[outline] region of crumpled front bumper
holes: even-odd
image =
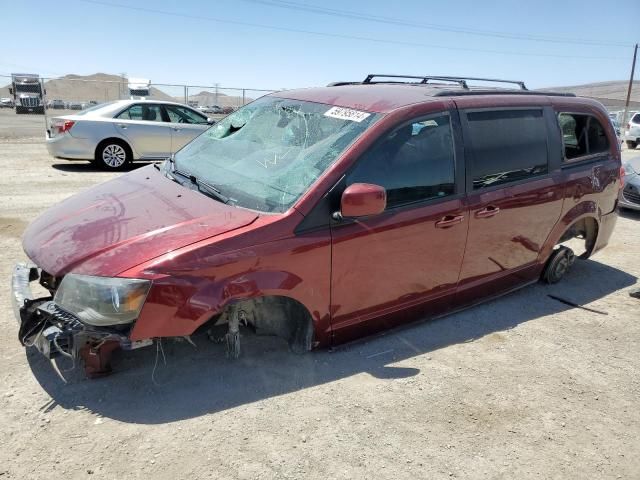
[[[110,371],[109,364],[110,353],[116,348],[133,349],[153,344],[151,340],[135,342],[131,342],[126,333],[107,327],[95,327],[83,323],[73,314],[63,309],[54,302],[52,296],[34,298],[29,284],[42,276],[40,270],[32,264],[20,263],[15,265],[12,277],[12,302],[15,316],[19,324],[19,340],[26,347],[34,346],[47,358],[52,359],[62,356],[74,359],[83,358],[88,376],[96,376]]]
[[[70,354],[68,350],[63,350],[56,348],[52,351],[54,337],[59,346],[58,338],[63,331],[55,326],[50,312],[53,308],[52,296],[34,298],[31,291],[30,282],[37,280],[40,276],[38,269],[32,265],[21,263],[14,267],[12,279],[12,303],[14,314],[19,325],[19,340],[25,346],[34,346],[49,359],[57,355]]]

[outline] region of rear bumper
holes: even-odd
[[[598,251],[607,246],[617,221],[618,215],[617,211],[615,210],[608,214],[601,217],[598,231],[598,235],[594,249],[592,254]]]
[[[16,113],[19,114],[29,113],[44,114],[44,106],[29,106],[17,105],[16,108]]]
[[[83,160],[93,160],[95,156],[95,151],[96,145],[91,141],[87,139],[83,139],[75,138],[67,132],[61,135],[53,137],[46,135],[46,146],[50,155],[59,158]]]
[[[640,140],[640,127],[633,127],[632,129],[624,131],[624,140],[627,141],[636,141],[636,142]]]

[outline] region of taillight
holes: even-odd
[[[58,130],[58,134],[62,134],[68,131],[72,128],[75,123],[74,121],[67,120],[63,122],[65,123],[60,124],[57,126]]]
[[[627,130],[630,130],[631,128],[631,123],[629,122],[626,127]]]
[[[620,182],[620,187],[618,188],[622,189],[624,186],[625,171],[624,167],[621,167],[620,170],[620,178],[619,176]]]

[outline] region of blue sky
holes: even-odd
[[[181,83],[256,88],[287,88],[322,85],[334,80],[360,80],[368,73],[389,73],[480,76],[522,79],[533,88],[629,78],[633,42],[640,42],[640,0],[609,2],[589,0],[494,1],[356,0],[183,0],[179,2],[166,0],[67,0],[60,2],[33,0],[26,2],[3,0],[0,4],[2,14],[0,72],[27,71],[44,75],[110,73],[149,78],[155,83]],[[298,9],[301,5],[333,10],[331,16]],[[382,19],[382,23],[346,17],[345,12]],[[524,40],[512,37],[543,37],[549,41]],[[596,42],[607,45],[586,45],[575,41]],[[470,29],[483,35],[470,34]]]

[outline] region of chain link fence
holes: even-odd
[[[143,97],[150,100],[172,101],[185,104],[216,120],[244,105],[264,95],[277,90],[221,87],[219,84],[207,85],[164,84],[151,82],[147,80],[130,78],[124,75],[97,74],[88,76],[67,75],[63,77],[43,77],[31,74],[0,75],[0,138],[42,137],[50,125],[53,117],[74,114],[93,106],[116,100]],[[617,125],[621,133],[632,116],[640,111],[640,102],[632,100],[626,118],[624,118],[624,100],[618,99],[592,97],[604,104],[610,110],[610,116]]]
[[[52,78],[29,74],[0,75],[0,138],[11,138],[44,136],[44,132],[49,126],[53,117],[74,114],[91,107],[108,102],[132,98],[144,98],[150,100],[171,101],[189,105],[211,118],[217,119],[258,98],[276,90],[220,87],[216,84],[207,86],[153,83],[146,80],[129,78],[125,76],[99,74],[83,77],[74,75]]]

